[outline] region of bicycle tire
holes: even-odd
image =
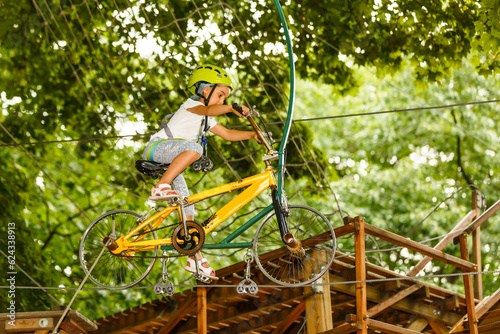
[[[258,267],[268,279],[283,286],[294,287],[310,284],[317,280],[326,273],[334,259],[336,244],[336,240],[333,228],[327,218],[314,208],[301,205],[289,205],[289,213],[286,218],[289,230],[301,243],[305,251],[304,256],[298,256],[289,249],[282,240],[277,221],[276,212],[270,213],[258,227],[253,242],[254,257]]]
[[[156,258],[146,258],[129,256],[117,255],[106,249],[88,278],[97,285],[109,290],[118,290],[130,288],[143,280],[149,273],[155,264]],[[103,239],[109,236],[112,230],[112,224],[114,219],[116,239],[126,234],[137,226],[137,219],[142,216],[132,211],[124,210],[113,210],[102,215],[92,222],[84,233],[80,242],[79,253],[80,262],[83,270],[87,275],[95,259],[101,251],[103,246]],[[157,239],[156,232],[148,225],[150,232],[142,230],[137,235],[144,236],[141,240],[152,240]],[[158,253],[158,246],[155,246],[154,250],[145,251],[143,252],[156,257]]]

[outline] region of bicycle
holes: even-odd
[[[274,172],[270,162],[277,159],[278,155],[267,140],[270,136],[266,128],[267,138],[252,117],[261,115],[252,110],[246,117],[268,152],[262,157],[266,167],[264,172],[183,198],[172,199],[165,208],[151,215],[154,208],[142,215],[126,210],[116,210],[105,213],[92,222],[84,233],[80,244],[79,255],[83,270],[87,275],[95,257],[102,249],[103,245],[108,248],[103,257],[102,263],[98,263],[89,277],[96,285],[110,290],[127,289],[141,282],[151,271],[157,258],[163,258],[163,279],[154,287],[157,293],[173,293],[173,284],[167,280],[166,263],[169,257],[167,251],[174,250],[179,253],[176,257],[194,255],[202,248],[211,249],[249,248],[245,260],[248,264],[245,282],[238,291],[256,292],[256,285],[249,278],[249,262],[255,259],[257,266],[270,281],[285,286],[300,286],[309,284],[317,280],[326,272],[333,261],[336,245],[334,230],[326,217],[314,208],[301,205],[288,205],[284,189],[280,201]],[[272,203],[217,244],[205,244],[206,236],[227,219],[268,188],[271,188]],[[212,197],[238,190],[244,190],[203,222],[199,224],[185,219],[183,207]],[[142,160],[136,162],[137,169],[144,174],[156,178],[162,176],[169,165]],[[251,242],[232,242],[239,236],[262,219]],[[175,227],[171,235],[159,239],[156,234],[165,227],[159,227],[167,218],[175,223],[169,227]],[[212,281],[203,278],[198,269],[193,276],[208,284]],[[163,249],[163,256],[158,256],[159,248]],[[253,256],[249,250],[253,248]]]

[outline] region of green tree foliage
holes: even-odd
[[[283,33],[273,3],[261,1],[124,1],[10,0],[0,3],[0,90],[2,107],[0,137],[0,200],[2,204],[2,243],[8,221],[17,223],[17,263],[44,286],[77,287],[84,275],[78,261],[78,242],[87,225],[102,213],[117,208],[145,212],[144,200],[153,182],[134,171],[134,161],[165,114],[173,112],[188,96],[184,85],[191,70],[200,62],[214,62],[229,69],[235,86],[232,100],[257,107],[279,144],[288,102],[288,63]],[[324,1],[290,1],[283,5],[292,34],[297,71],[301,79],[297,99],[296,118],[326,116],[493,99],[498,88],[498,4],[494,1]],[[490,205],[498,196],[498,106],[494,104],[431,111],[348,118],[293,124],[287,155],[287,186],[290,199],[322,209],[336,225],[340,224],[334,194],[344,213],[366,216],[368,222],[421,241],[444,234],[470,207],[470,189],[457,192],[432,217],[418,224],[437,203],[470,183],[484,191]],[[218,167],[207,176],[186,171],[193,193],[261,171],[260,155],[264,151],[255,143],[229,143],[210,137],[209,155]],[[84,291],[74,306],[90,318],[97,318],[157,297],[148,289],[125,292]],[[22,290],[17,298],[18,310],[41,310],[55,302],[41,291]],[[399,253],[381,253],[372,259],[389,268],[405,272],[418,259]],[[248,214],[270,203],[265,194],[233,222],[229,222],[213,241],[238,227]],[[221,267],[242,259],[241,252],[227,257],[214,252],[214,266]],[[200,220],[214,212],[212,206],[228,200],[231,196],[213,200],[198,208]],[[500,225],[492,222],[484,238],[490,250],[498,249],[494,241]],[[62,304],[70,300],[73,291],[50,290]],[[186,282],[186,275],[174,264],[170,269],[176,283]],[[485,262],[497,269],[498,253],[485,251]],[[245,126],[233,117],[219,117],[224,126]],[[28,278],[18,275],[20,284],[33,285]],[[157,272],[146,284],[153,285],[159,277]],[[348,239],[340,247],[349,253]],[[438,272],[449,272],[449,267],[436,267]],[[494,279],[487,291],[497,289]],[[0,256],[0,265],[5,268],[5,258]],[[3,303],[6,291],[0,291]]]

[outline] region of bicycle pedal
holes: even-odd
[[[205,284],[209,284],[213,282],[214,280],[218,280],[220,278],[216,277],[212,278],[213,277],[206,276],[202,274],[198,274],[194,273],[191,275],[196,279],[200,281]]]

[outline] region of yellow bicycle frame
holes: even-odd
[[[262,173],[234,182],[211,189],[189,196],[184,199],[184,205],[196,203],[209,198],[244,188],[247,188],[221,208],[214,214],[201,224],[207,234],[244,206],[251,201],[269,187],[276,188],[276,182],[273,170],[267,165],[266,170]],[[166,217],[170,215],[173,211],[177,210],[180,218],[181,216],[181,208],[178,206],[169,206],[144,221],[126,235],[116,240],[117,248],[112,250],[113,253],[118,254],[125,251],[130,255],[136,252],[151,250],[160,245],[172,245],[171,238],[148,240],[141,240],[148,234],[143,231],[150,231],[150,226],[154,230],[161,224]],[[135,238],[131,239],[135,234],[139,234]]]

